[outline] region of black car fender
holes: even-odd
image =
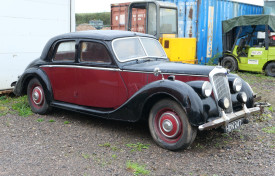
[[[24,72],[20,77],[16,84],[14,91],[15,95],[19,96],[27,94],[27,90],[28,82],[33,78],[38,78],[41,83],[46,93],[46,98],[49,102],[50,101],[53,99],[52,88],[48,77],[45,72],[38,67],[30,67],[32,68],[27,68]]]
[[[170,98],[174,100],[182,106],[188,117],[191,124],[196,126],[206,121],[206,117],[203,112],[203,104],[201,99],[197,93],[190,86],[183,82],[175,80],[176,81],[170,80],[159,80],[148,84],[135,93],[130,99],[119,108],[109,114],[109,118],[116,119],[128,121],[136,121],[140,120],[143,116],[148,115],[152,106],[159,100],[165,98]],[[118,118],[123,116],[125,119]]]

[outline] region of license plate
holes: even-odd
[[[232,132],[232,131],[240,128],[243,123],[243,119],[241,119],[234,121],[229,123],[229,124],[225,126],[225,129],[224,129],[226,133]]]

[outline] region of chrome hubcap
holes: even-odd
[[[172,131],[173,127],[173,125],[171,121],[166,119],[165,119],[162,124],[162,128],[163,128],[165,132],[169,132]]]
[[[168,138],[175,138],[179,135],[181,126],[177,117],[173,112],[166,112],[162,114],[159,119],[159,127],[161,134]]]
[[[40,105],[43,101],[43,96],[44,98],[43,93],[43,92],[41,88],[38,86],[34,88],[32,92],[32,98],[33,102],[37,105]]]

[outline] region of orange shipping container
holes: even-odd
[[[130,1],[129,3],[111,4],[111,30],[127,30],[128,18],[128,8],[130,4]],[[146,10],[144,9],[136,9],[134,8],[132,12],[132,22],[131,31],[145,33],[146,31],[145,27],[146,21]]]

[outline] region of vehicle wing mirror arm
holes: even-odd
[[[162,77],[162,80],[164,80],[164,76],[163,75],[158,67],[157,66],[154,70],[154,74],[156,77],[159,76],[160,73]]]

